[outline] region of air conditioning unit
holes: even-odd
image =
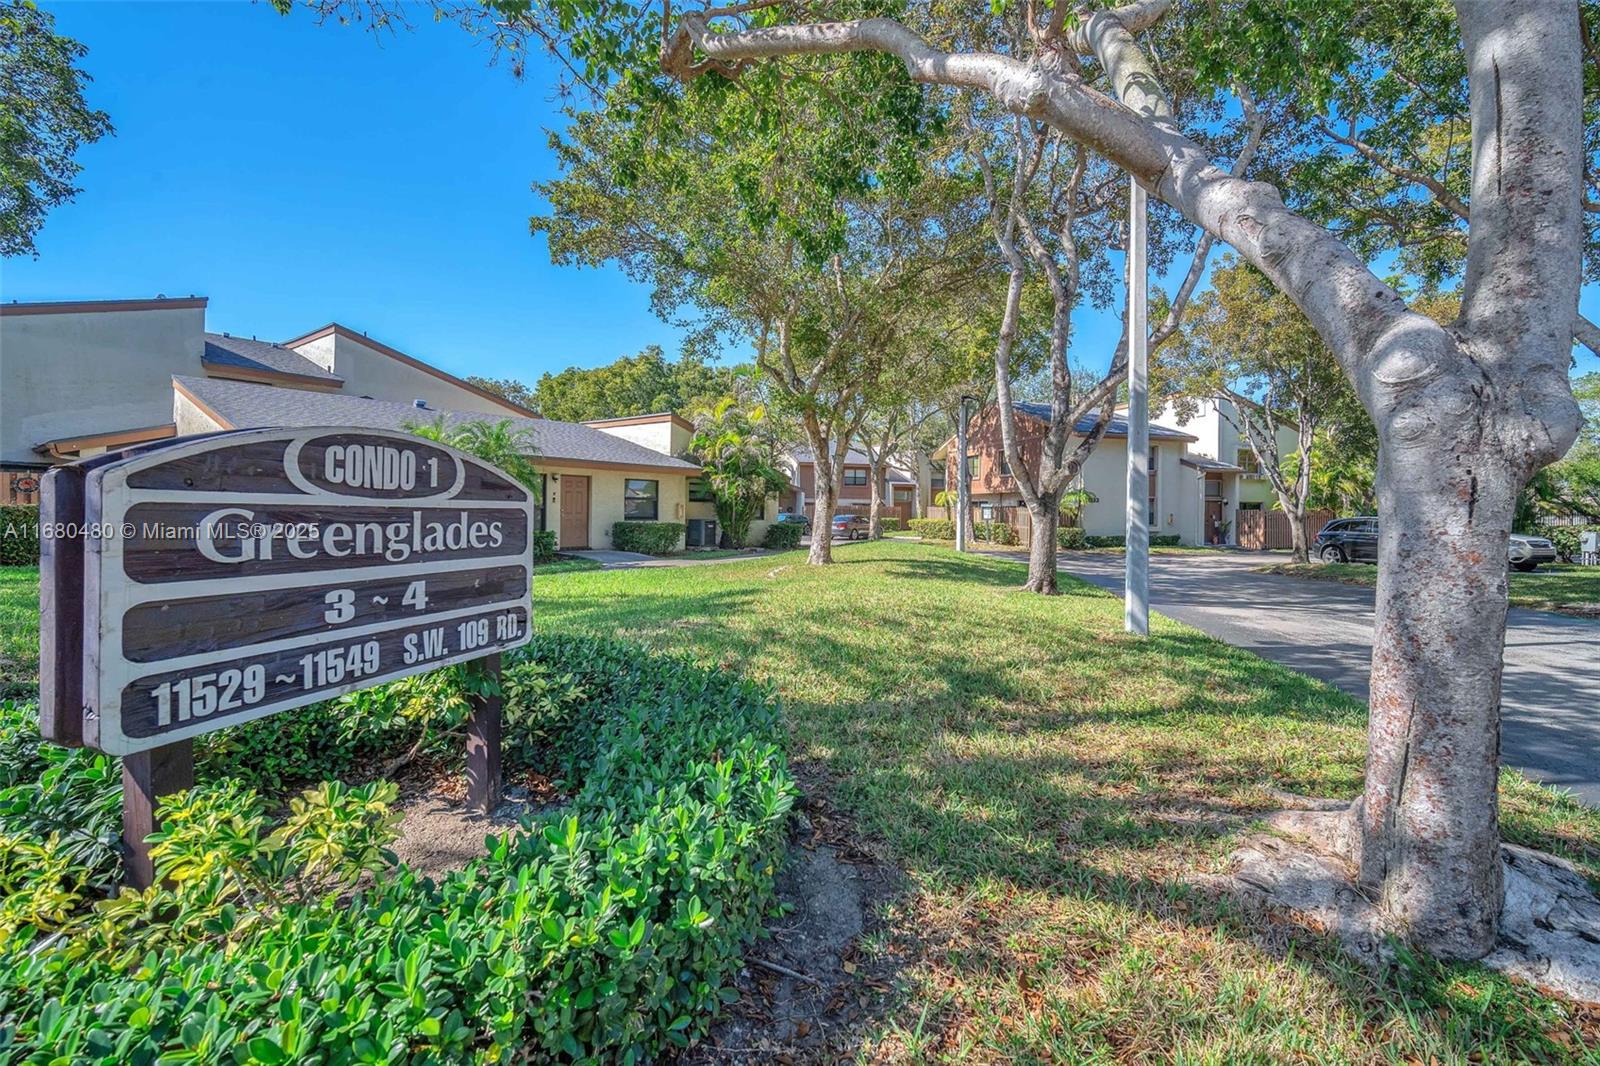
[[[710,519],[688,519],[686,533],[686,547],[715,547],[718,540],[717,521]]]

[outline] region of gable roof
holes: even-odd
[[[441,417],[450,425],[474,421],[501,421],[497,416],[478,412],[459,412],[399,402],[369,399],[342,393],[307,391],[223,379],[173,376],[174,388],[229,428],[249,428],[311,426],[349,426],[402,431],[409,424],[429,422]],[[535,460],[557,465],[567,462],[615,468],[642,469],[690,475],[699,473],[698,466],[584,425],[539,418],[505,417],[516,429],[525,433],[535,449]]]
[[[318,384],[342,386],[344,380],[308,358],[280,344],[207,332],[205,338],[202,365],[276,376],[302,379]]]
[[[336,335],[357,342],[374,351],[504,406],[529,418],[539,418],[538,413],[513,402],[498,394],[467,381],[336,322],[332,322],[321,328],[281,343],[283,347],[292,349],[325,337]]]

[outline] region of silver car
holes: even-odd
[[[1535,570],[1541,563],[1551,563],[1557,561],[1558,555],[1554,544],[1548,539],[1534,536],[1511,534],[1509,546],[1509,563],[1518,571],[1527,572]]]

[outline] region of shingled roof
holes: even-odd
[[[1196,436],[1154,423],[1149,423],[1149,435],[1151,439],[1165,439],[1189,441],[1198,441]],[[1016,402],[1014,406],[1015,410],[1048,423],[1051,418],[1051,407],[1047,404]],[[1105,437],[1125,437],[1129,434],[1126,412],[1118,411],[1113,414]],[[1093,431],[1098,419],[1097,414],[1089,414],[1079,420],[1074,427],[1075,434],[1086,435]]]
[[[174,386],[231,428],[338,426],[397,430],[443,417],[447,425],[475,421],[501,422],[501,416],[475,412],[461,412],[341,394],[209,378],[173,376]],[[651,469],[691,475],[699,473],[699,466],[582,424],[508,416],[504,419],[528,436],[538,458],[555,465],[564,461],[633,469]]]
[[[323,381],[336,385],[342,384],[344,379],[331,373],[315,362],[293,350],[276,343],[233,337],[226,334],[206,333],[202,365],[221,367],[230,367],[263,373],[284,374]]]

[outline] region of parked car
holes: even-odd
[[[1326,563],[1354,562],[1377,562],[1378,546],[1378,519],[1370,516],[1359,516],[1330,521],[1316,537],[1313,554]],[[1522,572],[1533,571],[1539,564],[1557,561],[1557,552],[1553,543],[1545,538],[1512,533],[1508,550],[1508,561],[1511,566]]]
[[[869,532],[869,522],[865,517],[857,514],[836,514],[833,519],[832,526],[833,534],[836,538],[841,536],[849,540],[865,539]]]
[[[805,534],[810,535],[812,523],[810,518],[803,513],[795,512],[782,512],[777,514],[774,521],[778,523],[785,523],[800,524],[803,528]]]

